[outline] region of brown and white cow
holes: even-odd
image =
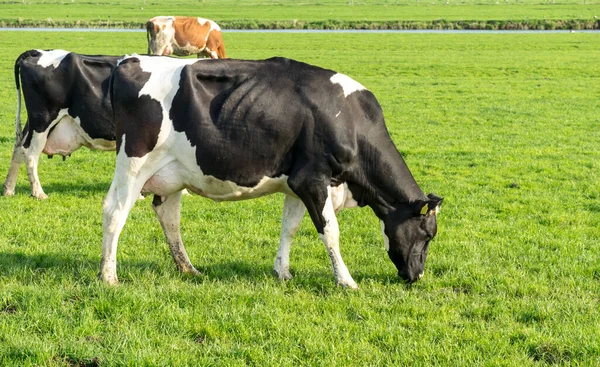
[[[111,97],[116,125],[117,153],[114,179],[103,203],[103,241],[100,277],[111,285],[117,283],[116,256],[118,239],[139,192],[154,193],[153,206],[176,264],[182,272],[197,273],[186,252],[180,233],[180,210],[181,190],[186,188],[192,192],[216,201],[229,201],[250,199],[278,192],[285,194],[280,245],[274,268],[281,279],[290,279],[289,266],[290,242],[307,210],[330,258],[336,282],[344,287],[357,288],[340,254],[338,224],[335,214],[342,207],[370,206],[380,221],[386,250],[402,279],[412,283],[422,277],[429,246],[437,231],[436,217],[443,199],[432,194],[425,195],[416,182],[388,133],[381,108],[373,94],[347,75],[287,59],[275,58],[262,61],[222,60],[196,60],[141,56],[131,56],[121,61],[111,76]]]
[[[158,16],[149,20],[146,24],[148,47],[148,54],[165,56],[173,54],[180,56],[184,56],[196,54],[199,58],[202,56],[207,56],[213,59],[226,58],[225,48],[221,33],[221,29],[214,21],[202,18],[194,17],[170,16]]]

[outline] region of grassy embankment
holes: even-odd
[[[196,15],[216,20],[224,29],[547,29],[600,29],[600,24],[594,16],[600,16],[600,2],[596,0],[588,1],[516,1],[512,0],[494,1],[465,0],[461,1],[370,1],[366,2],[325,0],[298,2],[294,0],[283,0],[276,2],[261,0],[231,1],[205,0],[200,2],[191,0],[157,1],[127,0],[116,3],[97,1],[44,1],[8,2],[0,3],[0,27],[99,27],[140,28],[145,21],[156,15]]]
[[[374,91],[384,108],[390,132],[423,190],[436,192],[446,198],[439,220],[439,233],[431,248],[424,279],[410,287],[398,283],[392,263],[386,258],[377,220],[368,208],[348,210],[340,214],[342,253],[361,290],[352,293],[335,287],[327,255],[307,217],[291,249],[293,280],[281,284],[270,273],[277,246],[282,197],[278,195],[247,202],[217,204],[195,196],[183,198],[183,236],[192,261],[205,275],[196,279],[177,275],[149,201],[138,202],[125,227],[119,246],[120,287],[110,289],[97,281],[102,230],[101,201],[112,179],[114,154],[81,150],[66,160],[42,160],[40,167],[41,181],[51,198],[41,203],[31,199],[23,168],[15,197],[0,200],[0,366],[52,365],[357,365],[509,365],[532,366],[547,364],[600,365],[600,227],[599,74],[597,35],[584,34],[528,35],[466,35],[242,34],[225,34],[231,57],[246,58],[288,56],[344,72]],[[21,33],[0,39],[0,164],[5,175],[12,147],[15,100],[11,69],[16,56],[26,48],[64,48],[86,53],[120,54],[145,51],[145,38],[139,34]],[[356,53],[356,45],[378,45],[366,53]]]

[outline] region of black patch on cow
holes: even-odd
[[[24,99],[28,116],[27,130],[41,133],[47,130],[51,122],[56,119],[60,110],[67,108],[70,115],[75,118],[79,117],[83,130],[93,139],[99,138],[111,141],[115,140],[115,129],[112,117],[112,109],[110,100],[108,84],[109,77],[119,58],[115,56],[91,56],[72,53],[67,54],[56,68],[51,65],[45,68],[37,64],[43,53],[32,51],[24,53],[27,57],[19,57],[15,66],[15,71],[19,71]],[[29,147],[33,134],[28,134],[24,146]]]
[[[275,58],[264,61],[207,60],[184,67],[170,113],[176,131],[184,132],[191,143],[196,149],[196,160],[204,173],[248,187],[256,185],[263,176],[274,177],[291,173],[294,164],[311,161],[314,156],[322,157],[328,155],[329,164],[323,164],[322,159],[312,170],[341,173],[344,169],[343,165],[352,160],[356,147],[354,137],[341,134],[334,145],[313,138],[315,134],[325,137],[337,134],[336,130],[352,131],[354,127],[324,123],[346,106],[342,98],[331,98],[339,87],[329,82],[323,86],[322,80],[328,81],[335,72],[287,59]],[[323,100],[328,100],[331,104],[323,105]],[[318,87],[314,84],[319,79]]]
[[[128,157],[141,157],[153,150],[157,142],[162,120],[162,108],[159,102],[146,95],[139,97],[140,91],[150,78],[150,74],[141,70],[137,59],[126,59],[113,75],[112,84],[120,89],[113,97],[117,139],[117,151],[120,151],[123,137],[125,138],[125,152]],[[120,83],[123,77],[133,81],[133,83]]]

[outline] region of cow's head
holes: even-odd
[[[410,283],[415,282],[424,275],[424,265],[427,255],[429,244],[436,234],[437,230],[436,217],[443,199],[433,194],[429,194],[427,200],[420,200],[398,208],[387,215],[381,222],[385,245],[390,258],[398,270],[398,275],[404,280]]]
[[[173,50],[171,43],[173,38],[174,32],[171,19],[170,23],[159,23],[151,21],[147,22],[146,24],[148,43],[148,54],[153,55],[158,55],[167,56],[173,54]]]

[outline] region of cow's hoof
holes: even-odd
[[[10,196],[14,196],[15,192],[14,194],[14,191],[5,190],[3,193],[3,196],[9,197]]]
[[[48,198],[48,196],[44,193],[40,193],[42,194],[32,194],[32,198],[33,197],[38,200],[44,200]]]
[[[195,268],[193,267],[187,267],[179,270],[183,274],[191,276],[200,276],[203,274]]]
[[[107,275],[100,273],[99,272],[98,276],[104,283],[110,286],[116,286],[120,284],[116,275]]]
[[[358,290],[359,288],[355,281],[351,279],[349,280],[338,280],[337,285],[349,289]]]
[[[276,269],[273,270],[274,274],[278,277],[278,279],[282,281],[289,280],[293,279],[293,275],[290,273],[289,269],[284,269],[279,271]]]

